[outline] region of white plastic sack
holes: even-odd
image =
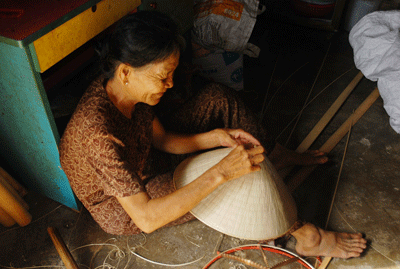
[[[218,82],[231,88],[237,91],[243,90],[243,55],[239,53],[233,52],[221,51],[217,51],[209,54],[207,56],[193,59],[193,63],[196,67],[200,74],[205,77],[214,82]]]
[[[248,41],[253,30],[258,12],[259,0],[194,0],[194,20],[192,34],[193,41],[205,48],[209,50],[216,50],[221,49],[233,52],[242,52],[246,50]]]
[[[400,133],[400,30],[400,11],[377,11],[364,16],[351,30],[349,36],[349,40],[354,52],[354,60],[357,68],[363,73],[365,77],[373,81],[377,81],[379,91],[384,103],[384,107],[390,118],[390,126],[398,133]]]

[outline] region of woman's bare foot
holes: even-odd
[[[296,250],[300,255],[307,256],[319,256],[343,258],[359,257],[366,247],[367,242],[360,233],[341,233],[326,231],[321,229],[310,223],[307,223],[303,226],[291,234],[297,239]]]
[[[268,157],[271,162],[277,170],[279,170],[289,166],[296,165],[313,165],[327,163],[328,159],[324,152],[318,151],[320,150],[307,151],[303,153],[298,153],[295,151],[290,150],[277,143],[276,145]]]

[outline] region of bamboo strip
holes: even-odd
[[[0,184],[0,207],[8,214],[22,227],[27,225],[31,222],[32,218],[32,217],[24,207],[14,196],[3,184]]]
[[[58,231],[55,227],[48,227],[47,230],[51,238],[56,249],[64,264],[67,269],[79,269],[78,265],[77,264],[73,258],[71,254],[63,240]]]
[[[312,92],[318,79],[324,65],[325,61],[327,57],[332,43],[330,42],[321,65],[316,77],[310,90],[303,106],[304,108],[307,104],[310,96],[311,96],[311,92]],[[287,145],[300,119],[303,111],[303,108],[300,112],[300,115],[298,116],[294,126],[286,142],[285,146]]]
[[[29,210],[29,205],[23,200],[19,194],[0,173],[0,184],[1,184],[5,187],[6,187],[9,192],[13,194],[13,195],[18,201],[25,209]]]
[[[319,150],[323,152],[328,153],[332,150],[345,135],[348,131],[350,126],[353,126],[371,106],[377,99],[380,95],[377,87],[371,93],[357,109],[339,128],[325,143]],[[312,172],[318,165],[312,165],[310,166],[306,166],[301,168],[289,181],[287,185],[290,192],[293,192]]]
[[[344,161],[346,154],[350,137],[351,133],[351,124],[348,133],[348,135],[345,147],[341,164],[340,168],[339,173],[335,187],[334,193],[332,198],[329,210],[328,215],[325,226],[325,230],[327,229],[329,222],[331,214],[335,199],[339,183],[343,167]]]
[[[0,224],[1,224],[5,227],[9,227],[13,226],[16,223],[14,219],[1,208],[0,209]]]
[[[362,71],[361,73],[360,71],[345,89],[326,112],[323,116],[310,132],[306,138],[301,143],[296,150],[297,152],[302,153],[306,151],[316,139],[320,134],[339,109],[343,104],[347,98],[357,85],[363,77]]]
[[[1,167],[0,168],[0,175],[4,177],[13,188],[18,192],[21,197],[23,197],[28,193],[27,189],[23,186],[17,181],[6,171]]]

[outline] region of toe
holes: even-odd
[[[327,162],[328,161],[328,157],[324,157],[326,156],[319,158],[317,159],[319,160],[317,160],[319,164],[323,164]]]
[[[349,233],[348,236],[354,239],[361,238],[362,240],[363,235],[360,233]]]
[[[317,150],[307,150],[306,153],[307,153],[314,156],[320,156],[325,155],[325,153],[321,151]]]
[[[348,259],[348,258],[352,258],[359,257],[361,254],[361,252],[357,252],[353,251],[354,252],[348,252],[345,258]]]

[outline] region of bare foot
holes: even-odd
[[[273,150],[268,157],[271,162],[277,170],[279,170],[289,166],[296,165],[313,165],[326,163],[329,160],[325,153],[318,150],[307,151],[303,153],[298,153],[294,151],[288,149],[277,143]]]
[[[303,226],[291,234],[297,239],[296,250],[300,255],[307,256],[319,256],[343,258],[359,257],[366,247],[367,242],[360,233],[341,233],[326,231],[321,229],[310,223],[307,223]]]

